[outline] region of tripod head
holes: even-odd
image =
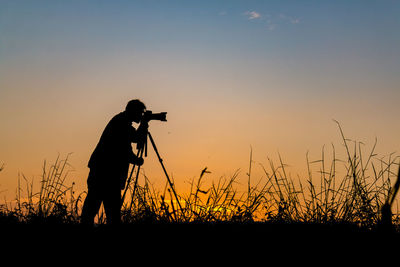
[[[137,131],[139,136],[139,139],[137,143],[137,151],[144,150],[145,154],[145,157],[147,157],[147,141],[149,132],[148,131],[148,127],[149,127],[148,123],[152,120],[167,121],[166,116],[167,112],[155,113],[154,114],[151,110],[147,110],[143,115],[142,119]]]
[[[138,131],[138,135],[139,135],[136,147],[138,151],[138,155],[140,153],[141,155],[140,151],[144,151],[145,153],[145,157],[147,157],[147,149],[148,131],[148,126],[147,122],[142,122],[137,131]]]

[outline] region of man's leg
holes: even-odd
[[[107,222],[107,224],[110,224],[117,225],[121,223],[121,194],[120,185],[118,184],[116,185],[112,185],[107,189],[107,193],[104,194],[104,202],[103,202],[106,214]]]
[[[100,192],[97,191],[99,190],[92,189],[88,189],[88,193],[84,202],[81,215],[81,223],[84,224],[89,225],[93,225],[94,221],[94,219],[100,208],[102,200],[101,201],[101,196]]]

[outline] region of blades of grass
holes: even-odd
[[[252,195],[251,194],[251,175],[252,159],[252,148],[250,145],[250,153],[249,168],[247,176],[248,174],[248,196]]]

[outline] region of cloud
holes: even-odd
[[[292,17],[282,13],[280,14],[273,15],[267,14],[262,14],[258,12],[254,11],[247,11],[243,13],[247,18],[249,20],[258,20],[263,21],[263,25],[265,23],[266,28],[270,31],[273,31],[279,28],[284,25],[292,24],[293,25],[301,23],[299,18]]]
[[[300,19],[289,16],[284,14],[280,14],[279,17],[282,21],[288,23],[292,24],[296,24],[300,23]]]
[[[244,13],[248,18],[250,20],[259,19],[261,18],[261,14],[255,11],[247,11]]]

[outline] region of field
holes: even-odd
[[[339,126],[347,159],[339,160],[333,146],[330,156],[331,160],[327,162],[323,148],[321,160],[308,162],[308,177],[297,181],[288,176],[282,158],[276,165],[271,159],[268,166],[262,166],[265,178],[256,181],[251,172],[253,161],[250,153],[247,190],[240,191],[235,188],[236,172],[231,178],[219,178],[206,188],[203,182],[208,173],[206,167],[197,179],[193,179],[186,194],[177,193],[173,183],[167,184],[163,190],[158,191],[151,186],[146,176],[144,184],[134,186],[134,180],[127,186],[127,193],[122,210],[122,224],[118,227],[105,226],[106,220],[104,213],[100,211],[95,228],[80,225],[80,214],[85,192],[76,195],[73,186],[65,185],[65,180],[68,174],[68,156],[63,159],[59,158],[52,164],[43,166],[43,172],[39,192],[33,192],[33,185],[24,176],[20,177],[15,202],[2,204],[0,211],[0,225],[13,240],[49,240],[55,235],[62,241],[109,239],[140,240],[146,244],[146,240],[170,243],[176,245],[177,241],[189,243],[193,240],[197,243],[208,243],[208,246],[214,246],[220,242],[230,245],[243,242],[251,245],[256,241],[285,245],[313,240],[317,242],[334,241],[361,240],[384,236],[396,238],[399,236],[399,216],[397,212],[395,198],[399,185],[397,157],[391,155],[380,159],[374,152],[375,146],[365,154],[362,150],[362,144],[354,141],[347,140]],[[317,172],[313,171],[317,165]],[[338,173],[345,174],[339,177]]]

